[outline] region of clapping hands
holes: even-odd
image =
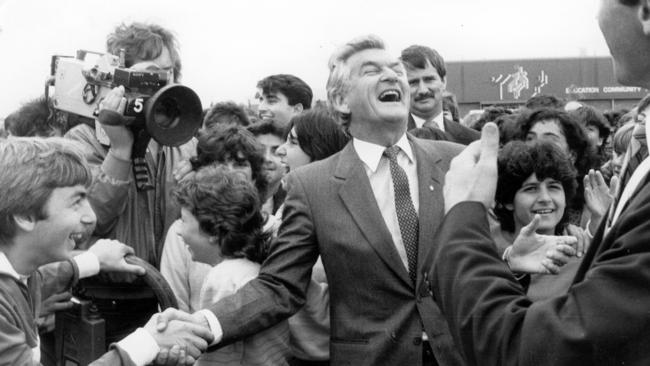
[[[536,273],[557,274],[563,265],[567,263],[570,259],[578,253],[578,244],[579,240],[574,236],[554,236],[537,234],[536,231],[541,219],[539,215],[535,215],[532,221],[527,225],[523,227],[511,247],[506,250],[504,257],[513,272],[524,273]]]

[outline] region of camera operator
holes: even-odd
[[[98,218],[94,237],[116,239],[133,247],[137,256],[158,267],[165,233],[172,222],[180,216],[180,210],[171,199],[170,193],[175,183],[172,173],[178,163],[190,158],[196,151],[196,143],[194,139],[178,147],[163,146],[152,139],[148,144],[145,158],[153,188],[149,190],[138,190],[132,171],[132,156],[134,136],[131,130],[122,124],[114,125],[115,121],[106,121],[106,115],[119,121],[124,110],[124,87],[117,87],[110,92],[100,104],[100,117],[93,128],[87,125],[79,125],[67,133],[66,137],[79,141],[85,146],[88,160],[93,169],[93,182],[88,191],[88,198]],[[82,295],[94,301],[106,323],[106,342],[110,343],[122,337],[143,324],[157,311],[157,301],[152,290],[146,287],[144,282],[134,277],[112,276],[95,276],[82,283]],[[181,66],[176,37],[168,30],[155,24],[120,24],[107,38],[107,52],[117,55],[124,49],[125,66],[132,69],[142,69],[174,70],[174,82],[179,79]]]

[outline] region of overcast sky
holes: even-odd
[[[54,54],[73,55],[77,49],[104,51],[106,35],[121,21],[141,21],[158,23],[173,30],[180,40],[183,65],[183,83],[197,91],[206,107],[211,102],[229,100],[245,103],[254,96],[256,81],[268,75],[278,73],[293,73],[311,85],[316,99],[325,99],[326,63],[334,48],[359,35],[373,33],[383,38],[391,51],[397,55],[401,49],[413,44],[428,45],[438,50],[447,61],[453,61],[592,56],[607,56],[608,52],[596,22],[597,0],[550,0],[540,1],[508,0],[401,0],[397,1],[323,0],[316,1],[280,0],[245,0],[229,1],[163,0],[152,1],[120,0],[103,1],[60,0],[56,1],[18,0],[0,0],[0,118],[14,110],[23,102],[42,94],[44,81],[49,72],[50,56]]]

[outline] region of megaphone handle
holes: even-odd
[[[138,191],[149,190],[153,189],[154,187],[152,183],[151,173],[145,157],[148,145],[151,138],[148,134],[146,130],[142,129],[140,130],[134,131],[135,138],[132,153],[132,161],[134,177]]]
[[[134,177],[136,184],[137,189],[140,191],[146,190],[150,190],[154,188],[153,184],[151,182],[151,174],[147,164],[145,158],[135,158],[135,156],[132,160]]]

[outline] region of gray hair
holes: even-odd
[[[382,39],[374,35],[366,35],[352,40],[337,49],[332,55],[328,63],[328,67],[330,72],[326,86],[328,102],[330,108],[333,114],[347,133],[349,128],[350,118],[350,113],[342,113],[334,109],[336,97],[345,96],[348,91],[351,70],[347,64],[347,60],[355,54],[368,49],[385,49],[385,45]]]

